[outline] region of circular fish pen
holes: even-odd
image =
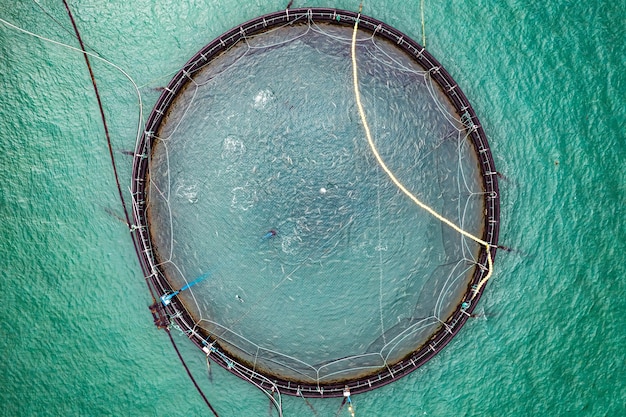
[[[173,78],[156,103],[135,151],[132,183],[134,232],[141,248],[140,261],[150,286],[161,300],[151,308],[158,326],[174,325],[181,329],[208,357],[232,373],[264,389],[307,397],[335,397],[367,391],[397,380],[427,362],[453,338],[472,313],[491,271],[499,230],[499,200],[497,174],[484,131],[464,94],[440,63],[411,38],[373,18],[335,9],[290,9],[259,17],[230,30],[204,47]],[[358,65],[361,100],[372,130],[372,144],[366,141],[354,91],[352,62]],[[410,201],[407,191],[465,233],[460,233]]]

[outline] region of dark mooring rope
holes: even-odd
[[[113,170],[119,195],[120,200],[122,204],[125,217],[129,228],[133,227],[132,226],[123,195],[116,166],[114,154],[107,123],[106,120],[103,107],[93,71],[84,44],[68,4],[66,0],[62,0],[66,9],[82,51],[89,71],[95,94],[98,104],[103,124],[104,129]]]
[[[107,141],[109,153],[111,161],[119,196],[121,202],[128,227],[132,232],[132,223],[130,219],[120,183],[118,174],[112,145],[109,131],[103,107],[93,71],[81,36],[74,19],[72,13],[66,0],[62,0],[70,19],[85,60],[91,79],[98,105]],[[195,387],[215,417],[219,417],[216,411],[212,406],[192,375],[173,338],[169,329],[165,326],[165,330],[182,364]],[[136,247],[137,243],[133,235],[133,242]]]
[[[165,328],[166,333],[167,333],[174,348],[179,358],[189,377],[207,405],[210,409],[215,417],[219,417],[216,411],[212,406],[201,389],[197,383],[180,352],[171,334],[170,328]]]

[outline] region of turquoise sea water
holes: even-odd
[[[501,242],[516,251],[498,254],[495,274],[476,310],[482,316],[469,322],[443,352],[410,376],[379,390],[353,397],[357,416],[623,415],[626,392],[624,316],[626,312],[624,207],[626,203],[625,66],[626,5],[619,2],[529,4],[525,2],[425,2],[426,45],[456,79],[472,103],[488,135],[498,170],[503,173]],[[188,379],[164,333],[155,328],[147,308],[150,301],[126,226],[110,213],[122,216],[101,121],[85,62],[79,53],[35,38],[0,23],[0,203],[3,317],[0,323],[0,414],[10,416],[53,415],[206,415],[210,414]],[[256,2],[244,5],[231,0],[220,2],[70,2],[85,43],[127,72],[140,88],[145,113],[149,111],[172,74],[205,43],[240,22],[286,6],[281,2]],[[130,158],[120,152],[134,147],[139,106],[131,84],[110,65],[91,60],[107,114],[123,186],[128,186]],[[258,390],[214,366],[209,380],[203,355],[182,336],[174,335],[204,391],[221,416],[269,416],[269,402]],[[77,47],[63,3],[57,0],[0,4],[0,18],[32,32]],[[388,23],[421,41],[420,2],[382,1],[364,3],[364,13]],[[301,398],[283,398],[285,416],[336,416],[341,399],[313,400],[311,409]],[[294,1],[294,6],[328,6],[356,10],[358,3]]]

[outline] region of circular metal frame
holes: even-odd
[[[139,245],[138,255],[142,269],[151,288],[158,297],[170,293],[172,289],[157,264],[152,247],[146,211],[146,191],[149,178],[149,156],[154,136],[175,98],[191,79],[190,75],[199,70],[214,58],[245,38],[282,25],[315,22],[354,26],[355,20],[359,18],[359,29],[367,31],[393,42],[427,71],[446,96],[467,128],[466,132],[477,154],[484,188],[485,218],[483,239],[491,245],[491,257],[495,257],[499,234],[500,214],[500,204],[497,174],[486,136],[469,102],[457,84],[437,60],[420,45],[401,32],[375,19],[348,11],[324,8],[303,8],[279,11],[256,18],[234,28],[214,40],[193,56],[173,78],[157,101],[147,121],[143,135],[137,144],[133,161],[131,190],[133,198],[134,236]],[[390,383],[420,367],[446,346],[449,341],[456,335],[470,316],[485,287],[473,298],[473,291],[487,272],[487,255],[484,246],[480,252],[478,264],[462,301],[450,317],[427,342],[415,349],[410,355],[388,367],[366,377],[339,384],[323,384],[308,385],[266,376],[257,372],[245,363],[241,363],[221,349],[218,342],[200,331],[181,303],[174,297],[166,307],[157,302],[151,308],[157,325],[162,326],[174,323],[209,357],[230,372],[264,389],[277,390],[284,394],[308,397],[342,397],[346,389],[352,394],[368,391]]]

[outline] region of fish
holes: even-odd
[[[277,233],[274,229],[270,230],[261,238],[261,241],[265,241],[270,239],[277,235]]]

